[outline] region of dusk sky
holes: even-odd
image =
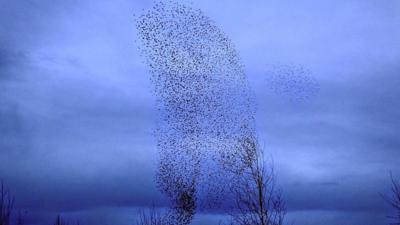
[[[100,1],[90,0],[0,0],[0,176],[15,196],[17,207],[25,210],[28,224],[51,224],[58,213],[88,225],[132,224],[138,209],[154,204],[158,207],[167,207],[167,201],[157,189],[154,180],[158,156],[153,133],[156,119],[156,109],[149,69],[139,53],[135,17],[152,7],[153,1],[129,0]],[[269,156],[273,157],[278,180],[288,207],[287,221],[299,225],[383,225],[389,222],[387,217],[392,212],[380,195],[389,192],[391,171],[394,177],[400,178],[400,0],[354,0],[300,1],[278,0],[230,1],[194,0],[180,2],[202,10],[231,39],[240,55],[257,102],[256,124],[259,138]],[[270,89],[272,65],[297,65],[306,69],[318,85],[318,90],[304,100],[293,99],[291,94],[278,93]],[[217,224],[220,216],[218,212],[197,214],[193,224]]]

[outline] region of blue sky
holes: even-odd
[[[162,208],[166,202],[154,185],[157,152],[152,132],[155,125],[155,104],[148,69],[139,54],[134,17],[153,6],[151,1],[122,0],[110,1],[66,1],[0,0],[0,9],[0,175],[12,189],[19,206],[28,210],[27,217],[32,223],[52,220],[55,213],[60,212],[93,224],[100,220],[105,224],[115,223],[129,224],[137,208],[154,203]],[[242,58],[248,78],[257,98],[257,126],[260,139],[274,159],[279,185],[283,188],[289,211],[288,218],[300,225],[335,224],[374,225],[387,224],[388,207],[379,195],[389,189],[389,172],[400,178],[400,119],[400,86],[400,2],[396,0],[278,1],[181,1],[201,9],[231,38]],[[292,101],[269,90],[267,81],[271,64],[298,64],[310,70],[320,86],[319,92],[307,101]],[[201,215],[196,219],[199,224],[212,220],[216,215]]]

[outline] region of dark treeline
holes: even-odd
[[[227,217],[226,221],[220,221],[217,225],[279,225],[283,224],[286,213],[285,205],[280,192],[275,189],[275,177],[272,164],[265,164],[268,162],[262,159],[262,153],[258,155],[257,164],[252,165],[248,172],[251,174],[252,179],[244,180],[240,189],[236,189],[235,203],[236,209],[226,213]],[[30,225],[24,219],[22,211],[16,207],[14,196],[1,180],[0,201],[0,225]],[[384,199],[391,207],[392,211],[388,213],[389,225],[400,225],[400,181],[390,176],[390,190],[388,194],[384,195]],[[165,222],[166,211],[158,210],[154,205],[146,209],[141,209],[137,215],[134,225],[176,225]],[[77,221],[71,221],[64,218],[60,215],[55,215],[55,220],[51,225],[85,225]]]
[[[7,188],[2,179],[1,181],[0,194],[0,225],[27,225],[24,218],[22,210],[17,208],[15,204],[15,198],[9,188]],[[60,215],[57,215],[55,221],[52,225],[81,225],[79,221],[75,222],[72,222],[65,219]]]
[[[12,221],[12,217],[14,208],[14,198],[10,192],[11,191],[7,188],[5,186],[3,181],[1,181],[0,200],[0,225],[10,225]]]

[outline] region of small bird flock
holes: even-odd
[[[311,71],[307,69],[300,65],[292,64],[276,64],[269,67],[267,74],[267,85],[270,90],[279,96],[283,97],[291,101],[298,102],[303,102],[309,100],[317,95],[320,90],[320,86],[318,82],[312,75]]]

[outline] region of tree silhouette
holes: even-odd
[[[14,206],[14,198],[11,194],[9,190],[4,185],[3,181],[1,181],[0,198],[0,225],[10,225],[11,221],[11,217],[13,212]]]
[[[54,224],[55,225],[68,225],[73,224],[80,225],[80,221],[79,220],[74,223],[70,223],[72,222],[65,220],[64,217],[63,219],[61,215],[57,215],[56,220]]]
[[[390,174],[391,184],[391,195],[389,196],[384,196],[384,198],[391,206],[394,210],[395,211],[394,215],[388,217],[394,222],[389,223],[392,225],[400,225],[400,183],[394,179],[392,174]]]
[[[60,216],[62,215],[58,215],[54,224],[55,225],[68,225],[68,223]]]
[[[233,187],[235,206],[231,214],[232,216],[232,224],[243,225],[257,224],[260,225],[281,225],[283,224],[286,211],[285,205],[280,190],[276,190],[276,183],[273,164],[265,160],[264,153],[264,149],[259,148],[257,145],[252,144],[248,146],[255,149],[247,152],[251,154],[244,157],[247,165],[248,165]]]
[[[18,210],[17,221],[17,225],[22,225],[26,224],[24,223],[24,219],[22,215],[22,211],[20,210]]]
[[[136,225],[162,225],[167,224],[165,221],[166,219],[164,214],[155,208],[154,204],[153,206],[148,209],[147,211],[143,209],[139,210],[139,214],[136,220]]]

